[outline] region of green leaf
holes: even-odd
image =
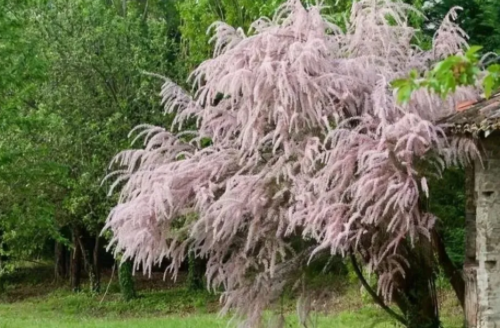
[[[447,59],[436,64],[432,71],[437,74],[442,74],[451,70],[453,66],[456,63],[450,58]]]
[[[498,64],[494,64],[490,65],[487,69],[488,72],[493,73],[500,73],[500,65]]]
[[[395,79],[390,83],[391,85],[394,89],[403,87],[404,86],[408,84],[410,84],[409,83],[408,79]]]
[[[496,84],[499,82],[495,83],[495,78],[492,74],[488,74],[483,80],[483,86],[486,99],[487,97],[488,99],[491,95]]]
[[[471,46],[467,51],[465,54],[466,57],[470,59],[477,58],[478,56],[478,54],[477,53],[484,47],[480,46]]]
[[[406,85],[398,89],[397,94],[397,98],[399,103],[403,104],[408,103],[411,98],[412,92],[413,91],[410,85]]]
[[[411,79],[415,80],[416,79],[419,77],[419,74],[417,70],[416,69],[412,69],[410,72],[410,74],[409,74]]]

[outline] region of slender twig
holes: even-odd
[[[101,305],[105,298],[107,294],[113,279],[116,266],[116,262],[113,266],[111,276],[104,294],[101,300],[100,301],[99,305]]]
[[[40,265],[46,265],[49,263],[46,263],[34,260],[24,259],[17,259],[17,261],[22,261],[29,262]]]
[[[168,81],[170,82],[171,80],[166,77],[159,74],[146,71],[141,71],[142,74],[149,76],[158,78],[166,82]]]
[[[84,268],[87,273],[90,273],[89,264],[89,262],[86,254],[86,250],[83,245],[81,240],[79,236],[78,239],[78,243],[82,253],[82,255],[84,262]]]
[[[146,0],[142,17],[142,20],[145,21],[147,20],[148,11],[149,7],[149,0]]]
[[[356,258],[352,252],[350,255],[350,260],[353,266],[354,271],[359,279],[363,286],[367,291],[375,302],[386,312],[392,317],[406,326],[408,325],[406,320],[400,315],[396,313],[396,312],[386,305],[382,298],[376,293],[368,283],[364,277],[359,267]]]

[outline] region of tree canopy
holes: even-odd
[[[391,81],[429,70],[433,64],[459,54],[468,47],[465,32],[454,22],[458,14],[454,7],[444,18],[427,51],[416,47],[414,41],[417,31],[408,20],[415,9],[401,1],[365,1],[353,3],[350,18],[343,29],[321,14],[321,6],[304,6],[298,1],[288,1],[278,8],[272,19],[261,18],[250,24],[248,31],[222,23],[213,23],[214,58],[203,61],[191,74],[192,94],[167,79],[162,88],[163,101],[167,113],[175,113],[174,130],[147,125],[138,126],[136,140],[144,138],[145,148],[121,152],[114,160],[119,165],[115,185],[124,182],[118,204],[108,217],[107,226],[113,231],[116,248],[146,271],[166,257],[172,260],[170,268],[175,275],[189,250],[207,259],[207,281],[214,290],[223,287],[226,308],[235,308],[248,316],[249,324],[256,324],[265,308],[279,297],[284,287],[294,282],[300,269],[318,254],[359,254],[378,279],[378,293],[387,301],[408,296],[408,282],[402,283],[417,266],[429,269],[425,280],[432,280],[429,245],[437,218],[425,204],[429,196],[428,181],[450,167],[469,163],[479,153],[472,140],[449,136],[437,120],[456,111],[457,102],[479,98],[480,88],[472,83],[463,83],[445,90],[446,97],[429,88],[411,89],[405,103],[400,104],[391,86]],[[419,287],[432,296],[432,283]],[[184,127],[195,121],[197,130],[183,131]]]

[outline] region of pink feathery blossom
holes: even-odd
[[[398,253],[398,246],[406,240],[415,241],[428,237],[436,219],[421,208],[420,201],[428,197],[427,175],[439,175],[449,165],[470,161],[476,150],[472,142],[463,139],[450,142],[443,129],[434,122],[455,110],[457,103],[478,95],[477,89],[461,87],[445,101],[425,90],[416,91],[407,105],[397,105],[390,81],[407,75],[413,69],[426,70],[429,63],[460,52],[467,46],[465,33],[453,22],[456,12],[452,10],[435,36],[431,50],[425,51],[412,44],[416,30],[408,24],[408,14],[416,10],[400,1],[384,0],[363,0],[355,2],[345,32],[321,15],[321,7],[304,8],[299,0],[290,0],[281,6],[272,19],[262,18],[253,23],[247,33],[220,22],[213,25],[214,56],[200,65],[190,76],[193,95],[167,80],[161,92],[166,112],[176,114],[174,125],[177,131],[196,121],[197,130],[174,134],[162,128],[143,125],[134,131],[139,139],[144,139],[144,148],[122,152],[116,158],[120,201],[108,217],[106,227],[113,232],[112,246],[126,258],[131,258],[146,271],[167,257],[170,261],[170,269],[175,275],[190,249],[207,260],[207,279],[211,289],[223,288],[225,309],[235,307],[247,315],[250,321],[257,321],[265,308],[278,297],[296,269],[320,252],[339,254],[358,251],[366,255],[371,269],[379,273],[379,291],[390,299],[394,276],[403,275],[408,262]],[[299,251],[291,242],[301,238],[308,247]],[[431,171],[423,169],[422,163],[432,164]],[[202,147],[203,140],[210,140],[209,146]]]

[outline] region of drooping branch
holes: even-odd
[[[377,294],[369,284],[366,280],[360,269],[354,254],[350,252],[350,260],[353,267],[354,271],[361,283],[365,289],[370,295],[375,302],[377,304],[387,313],[396,320],[403,324],[403,325],[407,326],[407,322],[404,317],[397,313],[388,306],[387,306],[382,297]]]
[[[443,269],[445,275],[450,282],[462,308],[465,309],[465,283],[464,278],[460,269],[455,266],[446,251],[444,243],[439,233],[435,228],[432,232],[432,238],[433,246],[438,256],[439,262]]]

